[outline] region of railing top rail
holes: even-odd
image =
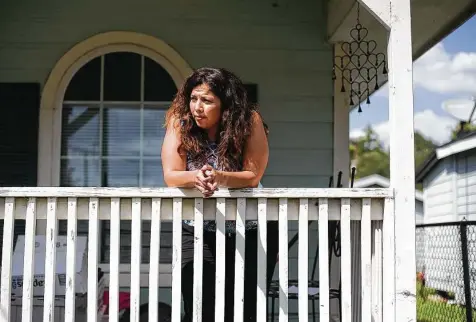
[[[93,187],[2,187],[0,190],[0,198],[13,197],[76,197],[80,198],[97,197],[110,198],[114,197],[123,198],[198,198],[203,196],[198,190],[192,189],[166,188],[115,188]],[[380,198],[393,197],[393,189],[385,188],[294,188],[263,188],[261,189],[220,189],[214,194],[213,198]]]

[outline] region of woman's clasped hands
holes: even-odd
[[[214,192],[218,190],[218,185],[216,171],[210,165],[206,164],[199,170],[197,172],[195,179],[195,187],[202,193],[204,197],[211,197]]]

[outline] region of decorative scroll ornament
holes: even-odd
[[[369,96],[372,88],[374,90],[379,89],[378,80],[379,71],[387,75],[386,58],[384,54],[375,52],[378,44],[373,40],[366,40],[368,33],[368,29],[362,26],[359,19],[360,15],[360,6],[357,0],[357,23],[353,29],[351,29],[350,34],[352,41],[342,43],[341,47],[343,55],[334,57],[333,79],[336,79],[335,69],[337,68],[340,72],[341,82],[341,92],[345,92],[349,91],[350,103],[351,106],[355,105],[354,97],[358,99],[359,108],[358,113],[362,112],[361,103],[366,97],[366,103],[370,104]]]

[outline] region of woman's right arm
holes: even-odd
[[[171,118],[168,124],[162,147],[161,155],[164,178],[165,182],[168,187],[174,187],[191,188],[196,186],[196,179],[198,171],[186,171],[186,155],[179,155],[178,149],[181,142],[180,132],[178,129],[178,123],[175,118]]]

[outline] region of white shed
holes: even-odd
[[[476,298],[476,289],[469,280],[469,276],[473,274],[475,264],[474,259],[470,254],[476,242],[476,236],[473,232],[476,218],[476,131],[459,135],[456,139],[435,149],[435,150],[416,172],[416,182],[423,184],[424,215],[423,219],[424,225],[416,228],[416,256],[417,270],[425,272],[426,285],[437,290],[454,293],[456,302],[460,304],[466,303],[464,285],[468,286],[468,292],[472,298]],[[469,274],[465,279],[464,274]]]
[[[416,172],[416,183],[423,183],[424,217],[424,223],[438,223],[460,221],[463,219],[470,220],[476,220],[476,132],[472,132],[441,146],[436,149]]]

